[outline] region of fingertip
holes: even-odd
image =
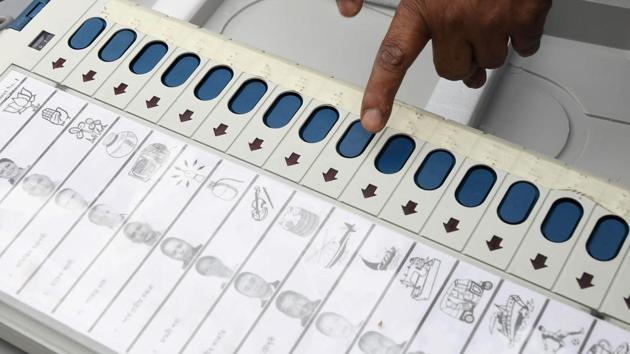
[[[368,131],[374,133],[378,132],[384,128],[386,123],[387,119],[382,113],[381,111],[375,108],[372,108],[365,110],[362,116],[361,121],[363,127]]]
[[[522,57],[529,57],[537,53],[540,48],[541,44],[541,40],[537,40],[539,41],[534,42],[529,45],[524,47],[518,46],[513,46],[516,52]]]
[[[486,70],[482,68],[478,68],[471,76],[463,80],[464,84],[468,87],[474,89],[478,89],[482,87],[483,87],[486,82],[487,78]]]
[[[340,12],[342,16],[347,17],[353,17],[357,15],[360,11],[362,6],[362,1],[358,0],[337,0],[337,5]]]

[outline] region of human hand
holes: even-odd
[[[539,48],[546,16],[552,4],[552,0],[402,0],[378,51],[368,83],[365,90],[361,111],[362,123],[367,130],[374,132],[382,130],[390,115],[395,96],[408,69],[427,43],[432,40],[435,69],[440,77],[455,81],[462,80],[470,88],[480,88],[486,83],[486,69],[493,69],[503,66],[507,56],[509,39],[516,52],[522,56],[532,56]],[[361,10],[364,0],[336,0],[342,15],[349,17],[355,16]]]

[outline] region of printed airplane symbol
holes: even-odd
[[[322,174],[325,182],[330,182],[336,180],[337,180],[337,176],[338,172],[336,169],[330,168],[329,169],[327,172],[323,173]]]
[[[443,223],[444,228],[447,233],[451,233],[459,230],[458,226],[460,221],[457,219],[451,217],[446,223]]]
[[[83,82],[93,81],[95,78],[96,72],[92,70],[89,70],[86,74],[82,74],[82,78]]]
[[[115,95],[118,95],[126,93],[126,88],[128,88],[128,85],[124,83],[120,83],[117,87],[114,87],[114,91]]]
[[[52,62],[52,66],[53,70],[56,69],[63,68],[66,61],[64,58],[58,58],[56,61]]]
[[[183,113],[179,114],[180,123],[181,122],[186,122],[192,120],[192,118],[193,114],[195,113],[189,110],[187,110]]]
[[[299,163],[298,159],[302,156],[293,152],[289,157],[285,157],[285,161],[287,166],[291,166],[295,165]]]
[[[252,142],[248,143],[250,151],[254,151],[258,150],[262,148],[262,143],[265,141],[256,137]]]
[[[147,108],[150,109],[158,106],[158,104],[160,100],[160,98],[156,96],[154,96],[150,99],[145,101],[146,105]]]
[[[362,193],[365,199],[370,198],[376,196],[376,194],[377,186],[370,184],[368,184],[368,185],[366,188],[362,189]]]
[[[501,244],[503,240],[502,238],[495,235],[488,241],[486,241],[487,246],[490,251],[495,251],[503,248],[501,245]]]
[[[624,300],[629,310],[630,308],[630,296],[626,297],[625,296]]]
[[[409,215],[417,213],[416,208],[418,204],[417,203],[410,200],[409,200],[406,205],[403,205],[402,208],[404,215]]]
[[[537,270],[548,267],[546,266],[547,257],[539,253],[538,253],[534,259],[530,259],[530,261],[534,269]]]
[[[214,135],[218,137],[219,136],[225,135],[227,132],[228,126],[222,123],[217,126],[218,127],[213,128]]]
[[[577,281],[581,289],[585,289],[594,286],[592,282],[593,278],[595,278],[591,274],[584,272],[580,278],[576,278]]]

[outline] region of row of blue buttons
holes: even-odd
[[[629,232],[628,224],[617,216],[605,216],[598,221],[587,242],[586,249],[592,257],[601,261],[612,260],[617,256]],[[542,233],[549,241],[557,243],[565,242],[571,238],[583,216],[583,207],[576,201],[568,197],[555,201],[544,219],[541,229]],[[538,188],[525,180],[511,185],[499,205],[497,212],[503,222],[514,225],[522,223],[529,217],[540,196]],[[479,165],[469,169],[457,188],[455,193],[456,201],[466,207],[473,208],[482,205],[497,181],[497,175],[490,167]],[[449,151],[435,150],[428,154],[415,174],[415,183],[421,189],[431,191],[441,187],[455,166],[455,158]],[[375,161],[375,166],[381,173],[392,174],[400,172],[416,149],[415,141],[406,135],[395,135],[386,142]],[[299,131],[300,138],[307,143],[316,143],[322,141],[334,127],[340,117],[338,111],[328,106],[321,106],[314,110]],[[283,128],[293,119],[303,104],[302,97],[295,92],[287,92],[278,96],[262,117],[265,125],[273,129]],[[250,79],[242,84],[228,103],[228,108],[235,114],[241,115],[251,112],[265,95],[268,89],[267,83],[259,79]],[[374,137],[372,133],[367,132],[357,120],[350,125],[337,144],[337,153],[346,158],[356,158],[364,152]],[[211,69],[196,87],[195,94],[198,99],[206,101],[216,98],[227,86],[233,77],[233,71],[225,66],[218,66]],[[162,83],[169,87],[176,87],[185,83],[199,67],[201,60],[196,54],[184,53],[174,60],[162,76]],[[130,63],[130,70],[138,76],[152,71],[168,52],[168,47],[165,43],[157,41],[147,44]],[[131,46],[136,39],[136,33],[127,28],[115,33],[99,51],[100,59],[107,62],[118,60]],[[85,21],[70,38],[69,47],[79,50],[89,47],[105,29],[106,23],[102,18],[92,18]]]

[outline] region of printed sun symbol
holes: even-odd
[[[183,166],[177,166],[173,169],[180,172],[170,176],[176,181],[176,185],[184,184],[188,188],[192,182],[202,183],[206,177],[200,172],[207,166],[203,165],[200,165],[196,159],[191,164],[186,160],[183,161]]]

